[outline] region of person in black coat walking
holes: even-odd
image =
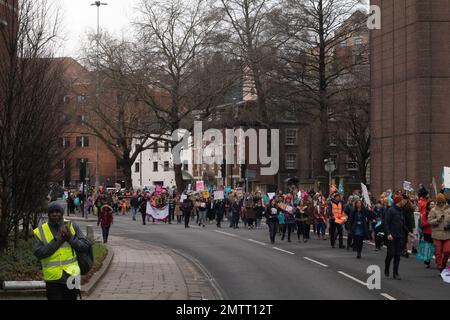
[[[225,212],[225,204],[224,200],[217,200],[214,205],[214,209],[217,226],[219,228],[221,228],[221,223],[223,219]]]
[[[389,277],[391,259],[394,259],[393,276],[394,279],[401,280],[399,273],[399,265],[402,252],[404,237],[404,232],[408,232],[405,222],[405,219],[402,207],[406,204],[406,200],[400,195],[394,196],[394,205],[388,209],[385,215],[385,231],[387,238],[387,254],[385,262],[385,276]]]
[[[353,239],[353,244],[354,248],[357,253],[357,259],[361,259],[361,254],[363,247],[364,240],[369,238],[369,231],[368,227],[369,221],[369,213],[364,207],[361,200],[357,199],[354,204],[354,207],[349,216],[348,224],[349,232]]]

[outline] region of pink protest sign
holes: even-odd
[[[196,191],[204,191],[204,182],[202,181],[197,181],[196,184]]]

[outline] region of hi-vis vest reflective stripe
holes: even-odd
[[[60,280],[63,274],[63,271],[72,276],[79,275],[80,271],[75,252],[72,248],[69,243],[65,242],[50,257],[42,259],[41,261],[44,279],[45,281]],[[33,231],[36,236],[45,244],[50,243],[54,238],[49,226],[47,222]],[[72,235],[76,234],[75,230],[72,224],[70,224],[70,230]]]
[[[342,211],[342,203],[337,204],[333,203],[332,204],[332,212],[336,223],[341,224],[347,221],[347,217]]]

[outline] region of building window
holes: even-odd
[[[356,162],[349,156],[347,156],[347,170],[350,171],[356,171],[358,170],[358,166]]]
[[[153,162],[153,172],[158,172],[158,162]]]
[[[169,142],[166,141],[164,144],[164,152],[169,152]]]
[[[68,137],[62,137],[61,140],[61,146],[64,148],[69,148],[70,146],[70,138]]]
[[[81,95],[77,96],[77,103],[80,104],[85,104],[87,101],[87,97],[84,95]]]
[[[164,172],[168,172],[169,170],[169,161],[164,161]]]
[[[355,37],[354,40],[354,44],[355,46],[359,46],[362,45],[363,41],[364,40],[360,37]]]
[[[331,161],[335,163],[337,167],[337,165],[338,155],[336,154],[330,154]]]
[[[63,99],[64,104],[69,104],[70,102],[70,96],[69,95],[65,95]]]
[[[286,145],[296,145],[297,143],[297,130],[295,129],[286,129]]]
[[[339,46],[342,47],[346,47],[347,45],[347,40],[342,40],[344,41],[340,42]]]
[[[335,111],[336,113],[335,107],[329,107],[327,108],[328,116],[329,120],[332,121],[336,121],[335,116]]]
[[[81,168],[81,163],[86,162],[84,163],[88,163],[88,159],[86,158],[78,158],[77,161],[77,167],[78,169]]]
[[[347,133],[347,145],[348,147],[352,147],[356,145],[355,140],[354,140],[352,135],[349,133]]]
[[[157,153],[158,151],[158,142],[154,142],[153,147],[152,149],[154,153]]]
[[[89,147],[89,137],[87,136],[80,136],[76,138],[76,141],[77,147],[86,148],[84,147]]]
[[[86,115],[78,115],[77,117],[77,121],[78,125],[85,125],[83,124],[87,123],[88,119],[88,116]]]
[[[116,160],[116,169],[119,170],[122,168],[121,163],[121,161],[120,160]]]
[[[286,157],[286,169],[296,169],[297,167],[297,154],[287,154]]]
[[[139,173],[140,171],[140,163],[135,163],[135,173]]]
[[[335,147],[337,145],[336,136],[332,134],[330,134],[329,137],[329,145],[333,147]]]
[[[189,166],[188,163],[184,162],[186,163],[183,163],[183,169],[184,171],[188,171],[189,170]]]

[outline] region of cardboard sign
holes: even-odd
[[[202,198],[206,198],[205,199],[209,198],[210,195],[208,191],[202,191],[201,194]]]
[[[214,194],[214,200],[223,200],[224,198],[224,191],[215,191]]]
[[[403,188],[405,191],[412,192],[415,190],[412,187],[412,183],[408,181],[404,181],[403,186]]]
[[[197,181],[196,184],[196,191],[204,191],[204,182],[202,181]]]
[[[450,167],[444,167],[443,175],[444,187],[444,188],[449,189],[450,189]]]
[[[361,188],[363,196],[365,202],[369,208],[371,207],[371,203],[370,198],[368,192],[367,186],[365,184],[361,183]]]

